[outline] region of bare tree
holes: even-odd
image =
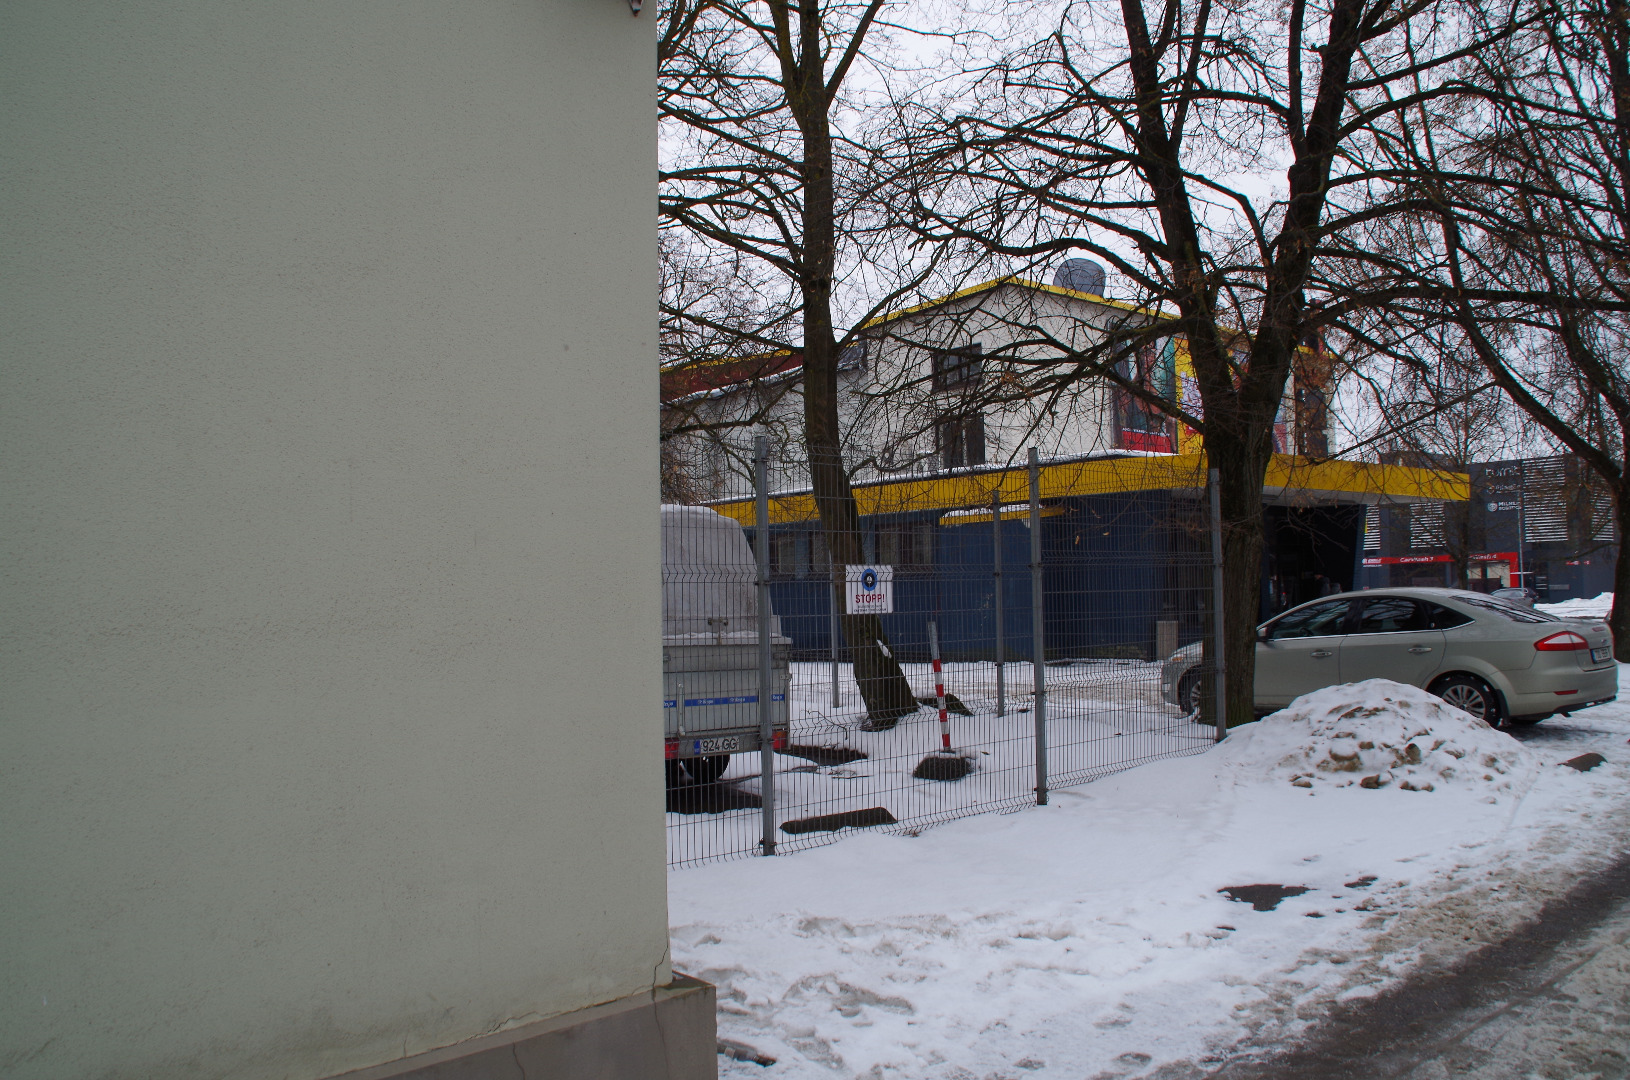
[[[1385,144],[1397,163],[1401,202],[1429,207],[1416,232],[1384,269],[1418,288],[1417,318],[1451,325],[1461,333],[1465,353],[1558,444],[1580,458],[1610,495],[1619,543],[1611,624],[1618,660],[1630,661],[1630,489],[1630,370],[1623,360],[1630,345],[1630,5],[1623,0],[1523,0],[1516,33],[1503,35],[1468,61],[1467,81],[1479,91],[1471,104],[1456,110],[1411,109]]]
[[[797,332],[796,310],[780,277],[741,253],[700,243],[682,229],[671,225],[659,233],[660,296],[659,355],[661,364],[660,463],[663,501],[697,503],[739,493],[742,479],[751,476],[751,454],[744,451],[748,433],[767,431],[778,445],[786,445],[792,433],[785,429],[790,405],[796,404],[796,380],[787,376],[798,357],[784,343]],[[719,398],[724,387],[729,389],[727,403]]]
[[[912,291],[942,260],[934,251],[917,258],[905,243],[889,244],[886,205],[878,190],[887,184],[888,162],[866,138],[869,123],[886,123],[890,115],[887,72],[877,62],[889,35],[903,29],[888,22],[885,0],[671,0],[663,15],[659,85],[666,160],[661,173],[660,209],[665,222],[715,259],[739,259],[755,268],[744,275],[769,296],[771,277],[783,283],[780,313],[759,331],[760,345],[796,351],[801,356],[802,436],[816,507],[836,564],[864,562],[857,506],[844,460],[838,403],[838,362],[852,335],[839,332],[836,312],[845,289],[854,326]],[[843,615],[842,626],[872,727],[888,727],[918,707],[876,615]]]
[[[1117,19],[1099,18],[1091,5],[1076,6],[1048,40],[999,64],[985,85],[986,95],[951,127],[939,150],[954,197],[920,208],[929,236],[986,243],[994,252],[1028,260],[1081,249],[1106,262],[1137,312],[1074,350],[1046,376],[1055,383],[1104,378],[1202,432],[1209,465],[1220,473],[1224,545],[1229,724],[1250,721],[1264,535],[1262,490],[1287,383],[1301,350],[1349,333],[1351,315],[1390,303],[1396,281],[1376,286],[1345,268],[1371,258],[1358,241],[1374,215],[1405,210],[1376,196],[1389,163],[1377,156],[1373,129],[1401,111],[1463,93],[1451,74],[1489,41],[1511,31],[1499,18],[1472,27],[1452,0],[1293,0],[1279,7],[1201,0],[1120,0]],[[1164,397],[1116,369],[1129,352],[1164,336],[1184,339],[1197,383],[1200,409]]]
[[[1408,356],[1377,356],[1350,376],[1361,399],[1353,410],[1367,419],[1364,442],[1384,461],[1466,473],[1474,464],[1533,453],[1537,443],[1534,427],[1463,348],[1460,334],[1450,325],[1411,331]],[[1471,502],[1445,502],[1433,507],[1439,544],[1449,556],[1456,586],[1471,588],[1473,556],[1486,548],[1482,517]]]

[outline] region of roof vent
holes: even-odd
[[[1081,258],[1073,258],[1064,261],[1055,272],[1053,284],[1057,287],[1100,297],[1104,296],[1105,270],[1103,266],[1089,259]]]

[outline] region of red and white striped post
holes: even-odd
[[[942,669],[937,636],[937,625],[933,620],[928,623],[932,668],[935,680],[935,689],[942,742],[942,751],[947,754],[952,753]]]

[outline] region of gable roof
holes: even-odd
[[[954,301],[994,291],[1005,286],[1012,286],[1136,313],[1149,314],[1154,317],[1163,317],[1159,311],[1151,312],[1147,307],[1044,283],[1013,275],[990,280],[898,310],[877,315],[862,325],[862,329],[882,325],[895,320],[939,307]]]
[[[682,362],[662,369],[660,373],[660,394],[662,403],[668,404],[693,395],[738,387],[787,373],[803,366],[803,353],[794,351],[780,350],[746,357],[731,357],[695,362]]]

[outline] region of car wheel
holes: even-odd
[[[1196,716],[1200,713],[1203,699],[1203,690],[1201,676],[1197,674],[1191,673],[1183,676],[1179,682],[1176,696],[1181,708],[1190,716]]]
[[[1498,700],[1492,689],[1484,681],[1468,676],[1454,676],[1439,684],[1434,692],[1448,704],[1472,715],[1497,728],[1503,724]]]
[[[684,766],[695,784],[711,784],[717,782],[729,766],[731,755],[726,754],[684,759]]]

